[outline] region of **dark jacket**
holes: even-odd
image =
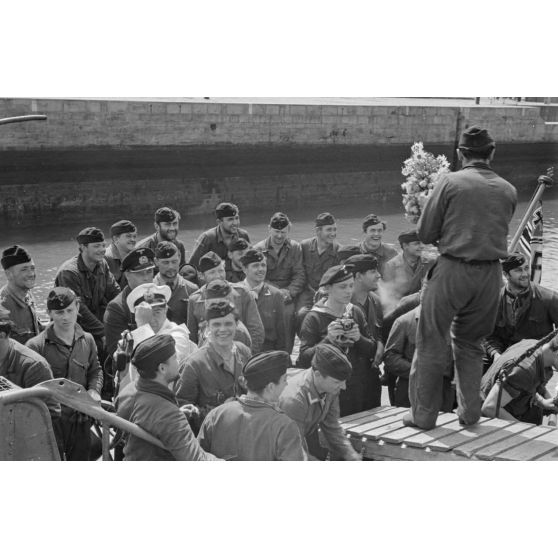
[[[219,255],[222,260],[227,261],[228,259],[228,246],[225,242],[219,226],[213,228],[201,233],[196,242],[189,261],[189,264],[194,265],[197,269],[199,266],[199,261],[202,256],[208,252],[212,251]],[[243,229],[239,228],[237,234],[232,237],[232,241],[242,237],[250,244],[249,234]]]
[[[178,325],[187,323],[188,309],[188,302],[191,294],[197,291],[200,287],[178,275],[176,284],[174,286],[168,285],[171,289],[171,296],[168,302],[167,318]],[[167,285],[162,279],[159,273],[157,274],[154,279],[155,284],[160,286]]]
[[[317,240],[315,237],[302,240],[300,244],[302,253],[303,264],[306,280],[306,289],[314,293],[318,288],[321,279],[326,270],[339,263],[339,259],[338,254],[339,244],[335,242],[327,247],[325,251],[321,254],[318,253]]]
[[[108,265],[109,269],[113,275],[122,290],[127,284],[127,280],[125,274],[120,270],[121,262],[120,255],[115,245],[111,243],[106,250],[105,256],[104,257]]]
[[[103,337],[105,333],[103,318],[108,303],[120,293],[120,289],[105,260],[98,263],[91,272],[84,262],[80,253],[62,264],[55,278],[55,286],[62,286],[70,288],[81,298],[78,322],[84,330],[90,333],[97,339]]]
[[[260,351],[279,350],[286,351],[286,337],[284,315],[284,310],[285,306],[283,296],[279,289],[265,282],[257,295],[256,302],[259,314],[261,318],[265,333],[264,341]]]
[[[28,340],[42,331],[43,327],[39,322],[36,310],[35,300],[31,291],[28,291],[24,299],[22,299],[13,292],[9,285],[6,285],[0,289],[0,304],[10,312],[9,319],[15,323],[16,328],[11,334],[11,338],[23,344]]]
[[[112,356],[120,339],[122,333],[126,330],[136,330],[135,315],[130,312],[126,300],[131,291],[130,287],[127,285],[122,292],[109,302],[104,315],[104,326],[107,355]]]

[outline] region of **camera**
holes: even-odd
[[[344,331],[348,331],[352,329],[355,323],[355,321],[351,318],[340,318],[335,321],[341,326]]]

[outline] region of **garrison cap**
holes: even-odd
[[[245,250],[249,248],[250,246],[246,239],[242,238],[240,238],[233,240],[230,244],[227,250],[231,252]]]
[[[527,262],[527,257],[520,252],[514,252],[510,254],[509,253],[508,257],[502,260],[502,268],[504,272],[508,273],[512,270],[522,266]]]
[[[147,303],[153,307],[163,305],[167,303],[171,296],[171,290],[167,285],[159,286],[153,283],[145,283],[133,289],[126,299],[129,310],[134,314],[136,306],[143,302]]]
[[[214,301],[208,304],[205,309],[205,318],[208,322],[210,319],[219,318],[226,316],[229,314],[234,313],[235,307],[230,301],[225,301],[222,300],[218,301]]]
[[[205,253],[200,259],[199,262],[199,271],[202,273],[215,268],[219,266],[223,261],[218,254],[212,251]]]
[[[252,248],[248,249],[240,259],[242,265],[246,266],[252,263],[259,262],[265,260],[265,252],[261,250]]]
[[[340,349],[330,344],[323,343],[316,346],[315,352],[311,362],[312,368],[318,371],[325,376],[329,376],[341,381],[347,380],[350,376],[352,372],[352,367],[350,362]]]
[[[362,225],[363,232],[367,232],[365,231],[369,228],[368,227],[376,225],[381,224],[384,230],[386,229],[386,224],[384,221],[380,220],[378,216],[374,214],[368,214],[364,219]]]
[[[4,333],[9,337],[12,331],[15,331],[17,328],[16,324],[11,320],[8,318],[4,317],[0,317],[0,333]]]
[[[475,125],[468,128],[462,133],[458,147],[465,150],[474,152],[477,151],[483,151],[487,148],[495,145],[495,142],[486,129],[484,129]]]
[[[76,239],[78,243],[86,245],[92,243],[99,243],[105,240],[103,232],[99,229],[95,227],[88,227],[80,231]]]
[[[399,244],[420,241],[418,234],[416,229],[411,229],[406,231],[402,232],[398,235],[398,241],[401,243]]]
[[[77,299],[75,292],[71,289],[66,287],[54,287],[49,293],[47,297],[47,310],[60,310],[64,309]]]
[[[112,225],[110,229],[110,233],[111,237],[127,233],[137,232],[137,228],[131,221],[127,220],[120,220]]]
[[[157,369],[160,364],[165,362],[176,353],[175,340],[171,335],[165,334],[150,337],[138,344],[135,348],[132,354],[131,362],[137,369],[141,378],[144,372],[149,375],[153,374]]]
[[[331,213],[325,212],[326,213],[321,213],[316,217],[315,221],[315,225],[316,227],[320,226],[333,225],[335,224],[335,219],[333,215]]]
[[[136,248],[126,255],[124,259],[122,260],[120,268],[122,272],[128,271],[129,272],[137,272],[154,268],[154,254],[152,250],[146,247],[142,248]]]
[[[358,272],[366,272],[370,270],[378,270],[378,261],[376,257],[371,254],[358,254],[350,257],[345,261],[345,265],[352,266],[352,273],[355,274]]]
[[[1,259],[1,264],[3,269],[6,270],[14,266],[19,264],[31,262],[31,257],[29,253],[22,247],[18,245],[13,246],[8,248],[3,251]]]
[[[205,300],[217,299],[226,298],[231,292],[231,286],[226,280],[216,279],[207,284],[205,289],[204,296]]]
[[[178,248],[173,242],[167,241],[163,241],[158,244],[155,251],[155,257],[159,259],[166,259],[171,257],[178,253]]]
[[[338,265],[330,267],[323,275],[320,281],[319,285],[320,287],[328,285],[332,285],[344,281],[349,278],[353,278],[353,266],[345,264],[343,265]]]
[[[291,224],[290,220],[286,214],[281,212],[276,212],[271,218],[269,226],[274,229],[281,230]]]
[[[158,224],[162,222],[171,222],[181,217],[179,212],[175,210],[168,207],[163,207],[156,210],[154,218],[156,223]]]
[[[261,390],[268,384],[272,382],[276,383],[286,372],[287,368],[291,366],[290,356],[287,352],[274,350],[260,353],[254,356],[247,361],[243,369],[243,375],[247,382],[249,389],[256,390]]]
[[[239,210],[236,205],[228,202],[223,202],[218,205],[215,210],[216,218],[221,219],[225,217],[233,217],[239,214]]]

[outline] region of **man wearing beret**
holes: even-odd
[[[49,364],[55,378],[65,378],[83,386],[95,401],[100,401],[103,382],[103,373],[98,359],[96,345],[92,335],[84,331],[77,323],[79,303],[73,290],[63,287],[56,287],[48,293],[47,308],[51,321],[44,331],[27,342],[27,346],[46,359]],[[91,446],[91,419],[62,404],[62,418],[53,425],[61,458],[67,460],[88,460]]]
[[[228,248],[227,258],[225,261],[226,280],[232,283],[238,283],[243,281],[245,277],[241,262],[241,258],[250,246],[248,242],[243,238],[239,238],[232,241]]]
[[[105,332],[103,317],[108,303],[118,295],[121,291],[104,258],[105,252],[105,240],[102,231],[94,227],[88,227],[80,232],[77,238],[79,253],[61,265],[55,278],[55,286],[71,288],[80,299],[80,309],[78,317],[78,322],[84,330],[92,334],[97,344],[101,362],[104,362],[105,340]]]
[[[206,231],[201,234],[196,241],[189,263],[199,269],[200,260],[203,255],[209,252],[214,252],[223,260],[227,261],[229,247],[231,243],[239,238],[243,238],[250,244],[249,234],[244,230],[240,228],[239,208],[234,204],[226,202],[219,204],[215,210],[216,220],[217,226]]]
[[[296,330],[295,311],[298,298],[305,286],[306,280],[302,256],[302,248],[298,242],[290,238],[291,224],[289,217],[280,211],[272,216],[268,227],[269,233],[268,237],[254,246],[265,253],[267,265],[266,281],[280,290],[283,296],[285,306],[284,311],[286,326],[286,349],[290,354],[293,348]]]
[[[372,363],[375,357],[378,342],[371,336],[365,316],[361,308],[351,302],[354,287],[353,266],[346,264],[332,267],[324,273],[319,286],[324,289],[327,297],[324,303],[318,302],[305,316],[300,332],[300,350],[297,366],[304,368],[309,367],[317,348],[323,344],[331,344],[342,350],[347,356],[353,371],[347,382],[347,388],[340,396],[340,411],[343,416],[380,406],[381,402],[381,387],[378,370]]]
[[[201,448],[192,431],[185,415],[179,407],[175,396],[169,387],[178,377],[178,364],[174,339],[169,334],[149,338],[136,346],[132,355],[132,362],[137,370],[139,377],[136,383],[136,392],[132,395],[130,421],[139,426],[156,438],[165,446],[164,450],[130,433],[124,449],[125,460],[157,461],[162,460],[193,461],[215,460],[214,456],[206,452]]]
[[[275,287],[269,284],[265,280],[267,269],[265,254],[260,250],[248,249],[242,257],[241,262],[246,278],[243,283],[255,300],[264,329],[265,335],[260,351],[278,350],[282,351],[286,350],[286,337],[284,311],[284,301],[282,293]]]
[[[416,340],[417,346],[410,373],[410,391],[411,411],[404,419],[406,424],[425,429],[434,428],[439,409],[443,384],[446,339],[451,328],[455,368],[458,406],[457,413],[462,424],[471,425],[479,421],[481,412],[480,385],[483,369],[482,340],[494,330],[502,275],[500,259],[507,257],[507,240],[509,225],[517,204],[517,193],[514,187],[495,173],[490,167],[494,152],[495,142],[486,130],[474,125],[464,131],[459,142],[458,155],[463,169],[442,176],[428,198],[418,223],[418,237],[424,244],[436,244],[441,255],[428,273],[428,279],[423,293]]]
[[[384,286],[394,302],[397,302],[404,296],[418,292],[420,290],[422,282],[428,271],[433,265],[435,260],[431,257],[423,256],[423,251],[424,247],[419,238],[416,229],[401,232],[398,237],[402,252],[391,259],[385,264],[382,276]]]
[[[523,339],[540,339],[549,333],[558,326],[558,293],[530,281],[530,262],[522,253],[514,252],[501,262],[506,282],[500,293],[495,328],[485,340],[485,350],[491,362],[503,353],[507,348]]]
[[[43,328],[39,321],[36,310],[35,301],[32,292],[36,278],[35,265],[29,253],[21,246],[15,245],[3,251],[1,261],[8,283],[0,289],[0,318],[6,318],[13,322],[14,327],[11,333],[11,338],[23,344],[29,339],[39,333]]]
[[[279,406],[297,425],[305,443],[305,448],[312,458],[322,460],[326,458],[328,452],[320,445],[318,437],[318,428],[320,429],[327,443],[331,459],[361,460],[361,456],[354,449],[344,433],[339,421],[339,393],[346,388],[346,383],[352,372],[351,364],[341,350],[329,344],[321,344],[316,349],[311,361],[311,367],[288,378],[287,385],[281,394],[279,400]]]
[[[201,337],[199,332],[204,330],[205,312],[207,289],[209,283],[215,280],[225,281],[225,262],[215,252],[209,252],[200,257],[199,270],[203,280],[206,284],[190,296],[188,304],[188,319],[187,324],[192,341],[200,345],[203,340],[203,334]],[[251,339],[249,346],[254,354],[259,352],[264,340],[264,329],[255,300],[243,284],[226,282],[229,287],[222,296],[228,298],[235,308],[236,314],[248,331]],[[210,298],[220,298],[216,295]]]
[[[242,394],[244,390],[240,380],[243,368],[252,355],[249,348],[234,339],[237,321],[233,305],[227,300],[209,303],[205,313],[205,319],[207,323],[207,342],[182,363],[180,370],[180,378],[177,385],[176,392],[178,400],[181,405],[195,405],[199,410],[199,419],[202,420],[211,409],[224,403],[226,399]]]
[[[302,240],[301,245],[303,265],[306,279],[306,284],[298,299],[297,306],[297,320],[300,326],[307,311],[311,308],[323,274],[331,267],[339,263],[338,252],[339,245],[336,241],[337,229],[335,218],[329,213],[321,213],[315,218],[315,237]]]
[[[168,302],[168,311],[167,316],[169,320],[179,325],[187,323],[188,301],[191,294],[198,290],[198,286],[190,281],[183,278],[179,273],[180,257],[179,252],[175,244],[166,241],[159,244],[155,252],[155,264],[159,271],[152,282],[160,286],[167,285],[171,290],[171,296]]]
[[[154,220],[155,233],[137,243],[137,248],[146,247],[155,253],[157,247],[160,242],[168,241],[174,243],[178,248],[180,256],[180,269],[186,264],[184,244],[178,239],[179,223],[181,217],[179,212],[168,207],[163,207],[156,210]]]
[[[126,255],[130,253],[135,248],[137,236],[137,228],[130,220],[120,220],[112,225],[110,231],[112,241],[105,253],[105,258],[111,272],[122,289],[126,286],[126,278],[121,269],[121,264]]]
[[[218,457],[244,461],[291,461],[307,459],[300,432],[296,425],[277,405],[279,397],[285,386],[287,369],[290,364],[289,354],[283,351],[268,351],[252,357],[244,366],[243,373],[247,389],[246,395],[242,395],[210,411],[203,423],[197,438],[202,448]]]

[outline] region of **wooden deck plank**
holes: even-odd
[[[558,431],[553,427],[540,427],[548,429],[545,434],[501,453],[495,456],[495,460],[530,461],[542,456],[554,450],[558,442]]]
[[[410,447],[425,448],[435,440],[451,433],[455,431],[448,428],[453,423],[459,424],[457,415],[452,413],[447,413],[444,415],[449,415],[451,419],[431,430],[427,431],[422,431],[414,436],[405,439],[405,444]]]
[[[362,424],[348,430],[347,433],[353,435],[361,436],[369,430],[376,428],[399,421],[402,425],[401,419],[406,413],[408,409],[400,409],[399,411],[390,415],[385,417],[378,420],[371,421],[366,424]]]
[[[458,456],[452,452],[445,453],[443,452],[431,452],[418,448],[403,447],[397,444],[385,443],[381,440],[375,441],[368,439],[364,443],[364,448],[363,457],[369,459],[381,461],[468,461],[468,459],[462,456]],[[359,446],[359,452],[362,446]]]
[[[487,446],[508,438],[516,434],[532,428],[532,424],[517,422],[510,423],[510,421],[499,419],[492,419],[484,424],[487,426],[493,426],[497,429],[486,435],[472,440],[455,448],[453,451],[458,455],[462,455],[471,459],[476,452]]]
[[[381,406],[376,408],[367,410],[354,414],[341,417],[339,421],[342,426],[347,422],[352,422],[356,420],[364,417],[375,416],[377,412],[381,412],[387,409],[394,409],[394,407],[388,406]]]
[[[341,425],[346,432],[360,425],[373,422],[387,417],[401,413],[401,409],[396,407],[389,407],[384,407],[375,409],[374,412],[369,411],[363,412],[366,414],[357,413],[359,414],[344,417],[346,420]]]
[[[448,429],[454,431],[447,435],[433,441],[426,446],[432,451],[439,451],[446,452],[451,451],[457,446],[478,438],[493,431],[493,428],[485,428],[484,423],[490,420],[488,417],[481,417],[476,424],[468,426],[453,422],[448,425]]]
[[[535,461],[558,461],[558,447],[555,447],[552,451],[536,458]]]
[[[382,440],[388,443],[403,443],[407,444],[406,439],[410,438],[422,433],[428,433],[416,427],[405,426],[405,427],[382,436]],[[453,421],[457,420],[457,415],[453,413],[441,413],[437,419],[437,427],[440,427]],[[414,445],[414,447],[423,447]]]
[[[475,455],[478,458],[484,460],[493,460],[498,454],[518,446],[544,434],[548,431],[546,427],[535,426],[531,428],[488,446],[478,451]]]

